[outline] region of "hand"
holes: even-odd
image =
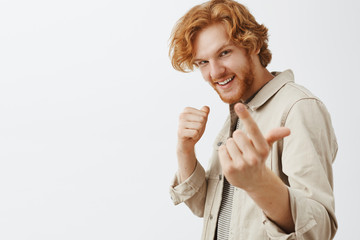
[[[234,131],[233,136],[227,140],[226,145],[222,145],[219,149],[219,157],[223,172],[229,183],[246,191],[252,191],[258,189],[266,180],[266,176],[268,173],[265,162],[270,152],[271,147],[273,143],[289,135],[290,131],[288,128],[282,127],[275,128],[270,131],[266,137],[263,136],[255,122],[243,104],[239,103],[235,105],[235,112],[243,123],[247,134],[240,130]]]
[[[178,138],[178,149],[184,152],[193,150],[196,143],[197,143],[204,133],[210,109],[206,105],[199,110],[194,108],[189,107],[185,108],[183,112],[180,115],[179,119]]]

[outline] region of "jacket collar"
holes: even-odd
[[[253,99],[246,104],[253,112],[263,105],[274,95],[286,84],[289,82],[294,82],[294,76],[292,70],[287,70],[283,72],[272,72],[272,74],[276,76],[264,86],[253,98]]]
[[[292,70],[291,71],[290,69],[283,72],[272,72],[272,74],[276,76],[262,87],[256,94],[248,103],[244,103],[251,111],[255,111],[263,105],[273,96],[286,84],[289,82],[294,82],[294,76]],[[238,117],[237,116],[234,110],[234,105],[236,104],[229,104],[230,112],[231,123],[230,130],[230,135],[236,129],[236,125]]]

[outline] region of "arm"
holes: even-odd
[[[206,125],[209,109],[208,107],[204,107],[200,110],[188,107],[180,114],[179,122],[177,152],[178,164],[178,171],[170,189],[170,193],[174,204],[178,204],[182,202],[185,202],[195,215],[202,217],[204,209],[206,190],[206,182],[205,171],[201,165],[197,160],[195,154],[195,145],[203,135]]]
[[[285,126],[292,128],[292,134],[283,140],[282,161],[282,170],[288,178],[291,208],[296,226],[296,234],[301,239],[332,239],[336,233],[337,225],[334,208],[332,165],[337,152],[337,144],[335,134],[331,122],[330,116],[322,102],[314,98],[298,100],[292,107],[285,121]]]
[[[335,135],[331,125],[330,116],[322,103],[314,98],[300,100],[293,105],[289,113],[286,113],[285,126],[292,129],[291,134],[283,140],[280,149],[277,141],[273,149],[274,159],[280,158],[282,165],[281,169],[284,175],[282,179],[286,185],[258,160],[258,164],[249,164],[255,160],[248,152],[251,148],[244,145],[237,134],[241,136],[241,132],[233,135],[233,139],[238,149],[242,149],[241,153],[242,159],[238,160],[228,145],[221,150],[220,160],[227,178],[240,175],[231,175],[232,171],[243,174],[248,177],[241,179],[236,177],[232,180],[235,185],[244,189],[253,198],[255,202],[263,211],[267,217],[263,223],[270,238],[303,239],[311,240],[320,239],[332,239],[336,233],[337,225],[334,209],[334,199],[332,187],[332,163],[336,155],[337,147]],[[270,132],[265,139],[271,145],[275,139],[280,139],[280,135],[276,137],[276,132],[280,133],[282,128],[277,128]],[[245,123],[248,134],[241,138],[254,138],[253,134],[248,133],[254,131],[256,124]],[[238,167],[245,158],[246,162],[241,164],[248,167],[242,172]],[[287,229],[286,224],[293,222],[293,232]],[[252,156],[261,156],[260,152],[254,152]],[[238,113],[240,118],[246,117],[246,114]],[[292,220],[286,220],[282,223],[282,219],[289,219],[289,213]],[[252,139],[249,146],[256,145]],[[246,175],[248,170],[252,175]],[[252,125],[254,129],[248,129]],[[285,186],[287,191],[283,188]]]
[[[200,109],[200,110],[188,107],[181,113],[179,118],[178,139],[177,149],[178,167],[178,171],[180,183],[187,179],[194,172],[197,162],[195,154],[195,144],[199,141],[203,134],[205,130],[206,125],[208,116],[210,109],[206,106]]]

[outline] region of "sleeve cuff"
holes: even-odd
[[[314,218],[310,207],[309,209],[308,203],[302,193],[294,189],[288,188],[290,200],[290,204],[292,215],[295,225],[295,232],[288,234],[283,231],[278,225],[271,220],[263,213],[263,224],[268,235],[271,239],[282,240],[302,239],[301,236],[312,228],[317,224]]]
[[[179,184],[179,179],[178,172],[175,176],[171,184],[170,189],[170,195],[173,202],[176,205],[187,200],[196,194],[205,182],[205,171],[204,169],[198,161],[195,168],[195,169],[191,176],[183,182]]]
[[[294,232],[289,234],[286,233],[275,223],[264,214],[263,215],[263,224],[268,236],[273,240],[295,240],[296,238],[296,236]]]

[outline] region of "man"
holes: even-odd
[[[170,54],[174,68],[184,72],[199,68],[203,77],[214,89],[223,101],[229,104],[230,114],[215,142],[212,158],[206,172],[195,157],[195,146],[204,132],[210,109],[206,105],[200,109],[188,107],[180,114],[179,122],[177,152],[178,162],[178,171],[170,189],[170,193],[175,204],[185,202],[195,215],[205,218],[202,239],[244,239],[248,240],[267,239],[333,239],[337,226],[334,209],[332,166],[337,150],[337,143],[328,112],[321,101],[304,88],[294,83],[292,71],[270,73],[266,68],[272,57],[267,44],[267,28],[259,24],[243,5],[231,0],[215,0],[196,6],[181,18],[175,27],[171,37]]]

